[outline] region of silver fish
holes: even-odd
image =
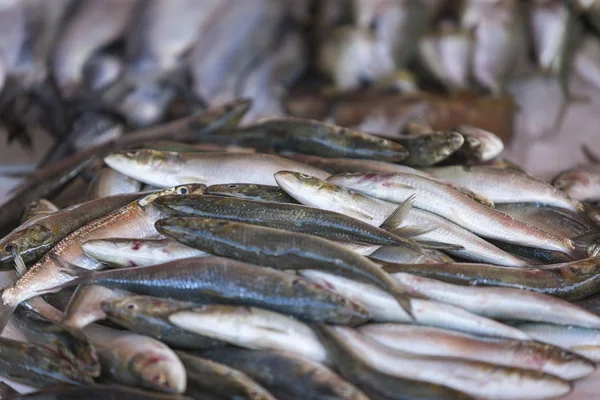
[[[594,329],[571,326],[536,323],[528,323],[524,324],[519,324],[520,328],[527,332],[535,339],[541,342],[547,343],[567,349],[597,362],[600,362],[600,329]]]
[[[118,298],[127,296],[130,293],[117,289],[112,289],[97,285],[80,285],[76,290],[66,308],[64,317],[61,322],[66,326],[73,328],[81,329],[95,322],[106,318],[106,314],[103,311],[101,305],[104,300]]]
[[[104,168],[96,175],[95,179],[90,186],[88,193],[90,200],[92,200],[114,195],[139,192],[141,188],[141,183],[110,168]]]

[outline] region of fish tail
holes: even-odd
[[[67,261],[63,258],[55,254],[49,253],[48,257],[54,261],[58,267],[60,273],[78,278],[82,278],[77,281],[82,280],[88,277],[94,276],[95,272],[78,266]],[[71,284],[68,286],[72,286],[72,282]]]
[[[18,303],[10,302],[6,302],[3,300],[3,296],[6,289],[5,289],[0,292],[0,333],[2,332],[8,323],[8,322],[18,305]]]

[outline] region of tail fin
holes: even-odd
[[[53,253],[49,253],[48,256],[52,261],[54,261],[59,268],[60,273],[68,275],[74,277],[84,279],[94,275],[96,271],[92,271],[78,266],[67,261],[63,258]]]
[[[402,223],[408,213],[412,208],[417,194],[413,194],[398,206],[398,208],[381,224],[380,228],[387,230],[395,229],[399,227]]]

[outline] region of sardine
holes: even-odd
[[[519,330],[491,319],[482,317],[457,306],[439,301],[432,296],[433,300],[426,300],[418,298],[411,299],[412,306],[415,323],[425,325],[466,332],[484,336],[501,337],[527,341],[528,336]],[[304,277],[365,307],[369,312],[373,321],[384,322],[397,322],[408,323],[412,322],[410,318],[394,300],[392,296],[373,285],[323,272],[314,270],[304,270],[299,273]]]
[[[334,364],[342,376],[359,387],[370,398],[376,399],[411,400],[468,400],[473,398],[449,387],[416,380],[407,379],[387,374],[375,368],[368,362],[367,355],[357,350],[357,347],[347,340],[344,334],[339,329],[329,326],[321,325],[316,328],[317,333],[327,349]]]
[[[141,183],[114,170],[109,168],[104,168],[99,172],[90,186],[88,193],[90,200],[98,199],[115,195],[140,192],[141,187]]]
[[[389,201],[401,202],[416,193],[414,206],[434,213],[460,225],[478,235],[507,242],[569,253],[573,250],[574,246],[570,240],[565,238],[557,238],[534,227],[516,220],[503,213],[475,202],[443,184],[429,179],[409,174],[339,174],[327,180],[332,183]]]
[[[203,257],[178,260],[163,264],[145,267],[136,267],[97,272],[90,271],[67,264],[61,265],[61,271],[72,279],[66,282],[66,287],[85,283],[102,285],[111,288],[117,288],[140,294],[155,296],[164,296],[178,300],[205,303],[212,302],[253,306],[269,309],[308,320],[354,325],[365,322],[369,317],[367,312],[361,307],[332,292],[296,276],[227,259],[215,257]],[[80,275],[77,279],[72,275]]]
[[[41,259],[34,265],[14,284],[2,290],[0,309],[0,327],[4,326],[7,320],[19,303],[32,297],[52,292],[51,288],[74,279],[73,276],[61,272],[60,263],[70,262],[89,269],[98,269],[102,267],[101,263],[85,255],[80,244],[91,239],[96,239],[114,235],[128,237],[133,236],[137,238],[155,236],[156,232],[153,226],[154,222],[161,217],[160,212],[153,207],[153,201],[161,195],[172,194],[184,195],[202,189],[204,185],[191,184],[171,188],[149,194],[118,209],[71,233],[58,243]]]
[[[249,261],[257,264],[283,270],[321,269],[339,274],[347,274],[367,280],[391,292],[405,310],[411,315],[409,298],[377,264],[331,241],[310,235],[277,229],[212,219],[198,218],[173,218],[160,219],[155,225],[158,231],[183,243],[220,256]]]
[[[77,329],[81,329],[88,325],[97,321],[105,319],[106,315],[102,308],[102,302],[108,299],[121,298],[128,295],[130,293],[116,289],[110,289],[102,286],[92,285],[81,285],[76,290],[70,300],[65,310],[65,315],[61,322],[66,326]]]
[[[600,362],[600,330],[596,329],[584,328],[572,326],[537,323],[527,323],[523,324],[519,324],[519,328],[528,333],[532,337],[541,342],[547,343],[564,348],[581,355],[596,362]]]
[[[241,371],[273,393],[280,400],[293,400],[301,398],[311,398],[318,399],[325,398],[345,400],[364,400],[368,399],[360,390],[323,365],[306,358],[295,355],[288,352],[270,351],[254,351],[242,349],[227,348],[203,352],[202,356],[231,367]]]
[[[238,182],[272,185],[276,184],[272,174],[282,170],[290,170],[305,173],[324,178],[329,177],[328,173],[307,165],[273,155],[265,154],[205,153],[187,153],[165,152],[150,150],[134,150],[136,151],[113,153],[105,158],[105,162],[112,168],[124,174],[142,182],[159,187],[166,187],[172,182],[179,184],[194,182],[204,183],[209,185]]]
[[[30,203],[25,211],[23,215],[22,221],[23,223],[35,217],[42,215],[47,215],[59,210],[58,207],[48,200],[44,199],[40,199]]]
[[[308,325],[282,314],[256,308],[235,306],[207,305],[173,313],[168,316],[168,320],[173,324],[183,329],[202,335],[227,342],[240,347],[262,350],[277,350],[290,352],[322,363],[327,361],[327,352],[320,342],[316,335]]]
[[[239,183],[229,183],[231,184],[209,185],[204,191],[205,194],[210,195],[215,195],[239,198],[252,200],[295,204],[299,203],[294,198],[286,194],[283,190],[276,186],[262,185]]]
[[[155,203],[164,215],[173,216],[184,216],[208,218],[237,222],[309,234],[336,241],[383,245],[397,245],[401,246],[407,244],[407,240],[385,230],[340,213],[294,204],[270,203],[258,201],[203,195],[194,196],[190,195],[188,200],[181,201],[177,196],[158,199]],[[400,212],[393,211],[390,219],[384,221],[383,225],[395,228],[401,224],[404,216],[406,207],[400,206]]]
[[[503,141],[497,136],[491,132],[482,129],[467,125],[462,125],[454,129],[455,131],[461,134],[465,140],[463,147],[457,151],[456,155],[459,156],[468,161],[479,163],[486,162],[492,160],[500,155],[504,148]]]
[[[183,363],[186,369],[188,378],[188,390],[199,390],[201,391],[206,390],[226,399],[253,400],[277,400],[266,389],[243,372],[226,365],[209,359],[188,354],[184,352],[178,351],[177,354]]]
[[[162,393],[125,386],[112,384],[109,385],[97,384],[81,387],[73,386],[60,386],[39,391],[32,393],[8,397],[12,400],[55,400],[78,399],[90,399],[94,398],[103,399],[120,399],[125,398],[129,400],[191,400],[191,398],[173,394]]]
[[[568,380],[578,379],[587,376],[595,370],[594,363],[569,351],[553,346],[533,341],[520,341],[505,339],[491,339],[429,327],[399,324],[368,324],[360,328],[361,333],[384,345],[404,352],[432,356],[466,359],[504,366],[539,371]]]
[[[214,348],[224,346],[225,343],[181,329],[169,322],[168,317],[172,313],[193,308],[198,304],[154,297],[129,295],[118,298],[110,298],[103,301],[101,307],[108,319],[131,331],[153,337],[168,345],[183,349],[194,349],[198,350]]]
[[[447,158],[461,147],[464,142],[463,136],[456,132],[448,131],[443,132],[435,132],[424,134],[399,136],[393,139],[407,149],[409,153],[408,157],[400,161],[404,164],[415,167],[423,167],[433,165]]]
[[[160,341],[141,335],[125,331],[119,331],[105,327],[90,325],[83,330],[97,350],[102,366],[102,370],[109,377],[123,384],[145,388],[160,392],[183,393],[186,388],[186,372],[182,363],[173,351]]]
[[[510,170],[478,166],[450,166],[444,167],[427,169],[428,173],[443,182],[465,187],[490,199],[496,204],[526,202],[539,203],[566,209],[575,212],[583,211],[583,207],[579,201],[571,199],[566,193],[545,182],[536,179],[526,174]]]
[[[600,200],[600,166],[594,164],[589,165],[582,165],[562,172],[553,178],[552,183],[556,188],[564,192],[574,199],[582,201],[595,201]]]
[[[172,239],[98,239],[89,241],[82,243],[82,248],[85,254],[105,264],[115,267],[126,267],[147,266],[159,264],[184,258],[209,256],[209,254],[182,244]]]

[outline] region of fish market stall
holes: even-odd
[[[589,400],[600,398],[600,143],[596,140],[600,99],[600,1],[432,0],[8,0],[0,5],[0,398],[252,399],[392,399],[549,399]]]

